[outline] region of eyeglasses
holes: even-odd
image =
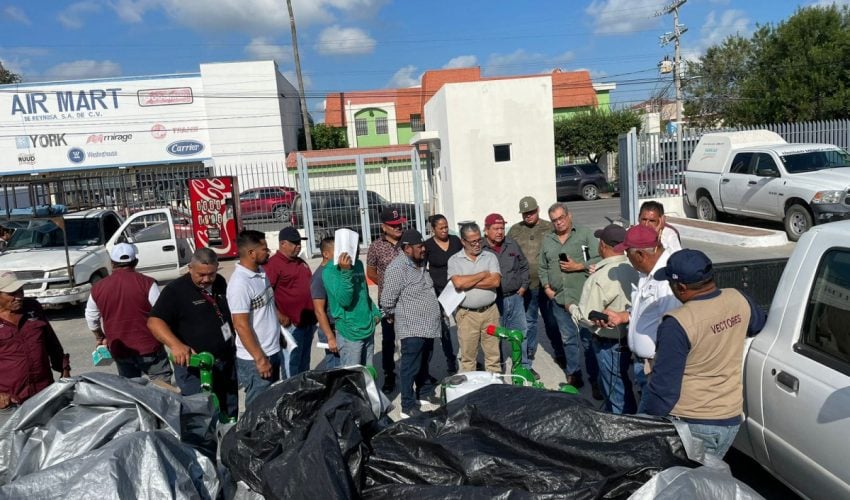
[[[473,246],[479,246],[482,244],[483,238],[480,238],[476,240],[468,240],[464,239],[464,243],[465,242]]]
[[[552,218],[552,222],[560,222],[568,220],[569,214],[565,214],[561,216],[553,219]]]

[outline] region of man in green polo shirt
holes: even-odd
[[[569,306],[579,302],[582,289],[592,265],[600,261],[598,250],[598,242],[589,229],[574,226],[566,204],[554,203],[547,212],[553,225],[553,231],[545,235],[539,256],[538,270],[540,281],[546,295],[554,301],[553,312],[561,335],[566,357],[565,375],[567,383],[578,388],[583,386],[581,367],[581,350],[583,345],[585,354],[585,363],[593,390],[593,396],[597,399],[603,398],[597,382],[598,374],[598,366],[590,345],[592,333],[585,328],[579,328],[569,312]]]

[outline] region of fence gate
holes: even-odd
[[[365,248],[382,233],[380,215],[383,208],[392,206],[408,219],[406,227],[418,229],[424,235],[426,207],[423,194],[427,188],[427,180],[423,178],[420,166],[421,154],[417,149],[403,147],[396,151],[320,157],[309,157],[302,154],[297,155],[297,186],[300,194],[293,203],[291,223],[299,228],[303,227],[307,236],[309,253],[318,254],[321,238],[333,236],[334,231],[340,228],[349,228],[359,233],[361,246]]]

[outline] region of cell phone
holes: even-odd
[[[593,310],[595,311],[591,311],[588,315],[588,319],[592,320],[593,321],[602,321],[607,323],[609,321],[609,317],[608,315],[598,311]]]
[[[563,262],[565,262],[569,261],[569,258],[566,253],[560,253],[559,256],[559,260]]]

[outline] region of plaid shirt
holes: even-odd
[[[386,240],[383,235],[370,245],[367,254],[367,267],[375,267],[378,279],[376,283],[379,288],[379,297],[383,288],[384,276],[388,266],[398,255],[402,253],[400,248]]]
[[[433,281],[424,266],[419,267],[406,255],[402,253],[391,262],[387,268],[384,277],[384,285],[380,298],[381,308],[389,315],[394,315],[394,319],[396,336],[400,339],[412,337],[433,338],[439,338],[441,333],[441,310],[433,286]]]

